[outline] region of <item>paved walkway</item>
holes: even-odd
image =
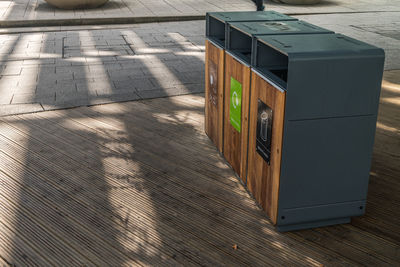
[[[0,59],[1,63],[0,94],[0,103],[8,113],[19,113],[32,110],[50,109],[137,99],[200,92],[204,91],[204,29],[199,22],[187,22],[184,24],[180,23],[152,24],[138,25],[123,29],[88,30],[16,34],[0,36]]]
[[[89,23],[95,24],[116,22],[121,23],[148,20],[158,21],[160,18],[165,16],[177,18],[187,16],[204,16],[207,11],[234,11],[253,10],[256,8],[251,0],[221,0],[217,1],[211,0],[154,0],[150,1],[144,0],[111,0],[101,8],[90,10],[63,10],[54,8],[49,5],[43,0],[9,0],[11,1],[0,1],[0,26],[12,26],[23,25],[27,26],[42,25],[59,25]],[[265,1],[268,9],[284,13],[295,14],[327,13],[350,12],[377,12],[400,11],[400,6],[397,1],[389,0],[360,0],[356,1],[340,0],[323,0],[320,5],[304,6],[291,6]]]

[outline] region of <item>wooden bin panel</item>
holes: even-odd
[[[206,133],[216,146],[219,151],[222,152],[223,146],[223,97],[224,89],[223,91],[224,77],[224,50],[217,47],[207,40],[206,41],[205,79],[205,131]]]
[[[225,93],[224,102],[224,155],[226,159],[231,165],[234,170],[241,178],[244,183],[246,183],[247,142],[248,134],[248,121],[249,101],[250,79],[250,67],[244,65],[228,54],[225,54],[225,86],[224,95]],[[231,78],[233,78],[239,82],[242,86],[241,118],[241,131],[239,132],[233,127],[230,121],[230,100]]]
[[[247,185],[257,202],[261,205],[268,215],[273,223],[276,224],[277,218],[278,199],[279,189],[283,132],[285,101],[285,92],[280,91],[252,71],[251,90],[251,103],[250,107],[248,163]],[[270,165],[262,158],[256,150],[256,134],[257,128],[258,98],[272,109],[272,131],[271,150]]]

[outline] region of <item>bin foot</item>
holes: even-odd
[[[305,229],[320,227],[338,224],[341,224],[350,223],[351,219],[350,217],[345,217],[347,218],[339,218],[335,219],[318,221],[303,223],[287,225],[281,225],[276,227],[279,232],[283,232],[290,231]]]

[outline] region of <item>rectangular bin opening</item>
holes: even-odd
[[[208,19],[207,32],[206,30],[207,36],[208,38],[213,41],[217,44],[221,46],[223,49],[225,46],[225,23],[209,15]]]
[[[235,28],[231,27],[229,27],[228,37],[229,39],[227,50],[238,57],[243,61],[249,65],[250,65],[251,61],[252,47],[252,37],[249,35]]]
[[[288,76],[288,56],[273,48],[263,43],[257,41],[257,52],[254,61],[254,65],[257,70],[267,77],[285,87],[287,82]]]

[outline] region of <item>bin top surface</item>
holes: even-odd
[[[341,34],[309,34],[305,35],[265,35],[257,36],[257,40],[270,46],[284,54],[291,58],[309,58],[323,57],[355,56],[361,56],[359,55],[368,56],[383,55],[383,50],[379,48],[357,40]]]
[[[334,32],[314,25],[303,21],[264,21],[262,22],[235,22],[229,23],[230,26],[248,35],[264,35],[287,34],[301,34],[324,33],[334,33]]]
[[[223,22],[240,21],[264,21],[285,20],[283,21],[290,20],[296,20],[298,19],[273,11],[246,11],[244,12],[211,12],[207,13],[208,15],[217,19]]]

